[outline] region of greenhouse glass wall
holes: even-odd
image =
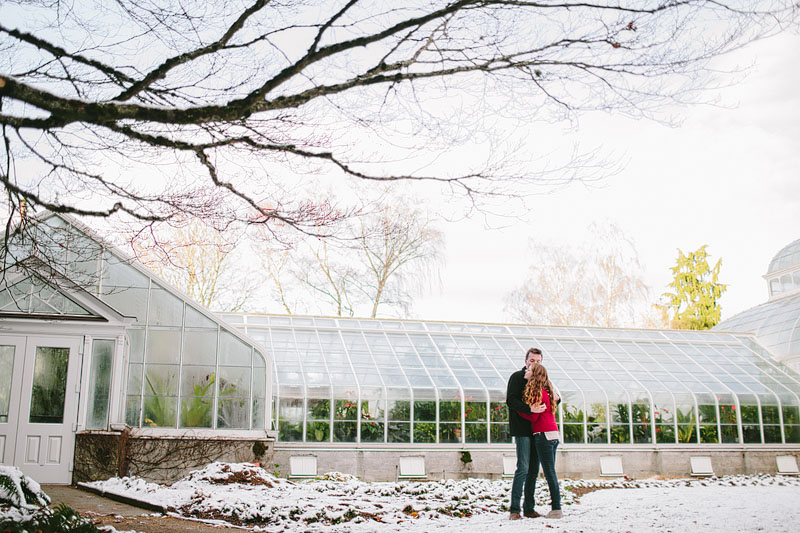
[[[800,375],[772,359],[751,335],[709,332],[581,328],[255,315],[228,315],[229,319],[274,355],[274,426],[280,442],[433,445],[508,444],[506,386],[509,375],[523,366],[525,353],[529,347],[541,347],[548,373],[563,400],[556,415],[565,445],[800,444]]]

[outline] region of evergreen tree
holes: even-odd
[[[663,296],[667,298],[666,307],[670,310],[671,318],[670,324],[672,328],[700,330],[710,329],[720,321],[721,307],[718,302],[727,288],[727,284],[721,284],[718,280],[721,263],[721,259],[717,261],[713,268],[709,266],[707,249],[707,245],[703,245],[698,250],[685,254],[679,249],[676,265],[671,268],[674,278],[673,282],[669,285],[674,292],[666,292]]]

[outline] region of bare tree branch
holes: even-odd
[[[709,86],[709,59],[796,24],[798,8],[794,1],[634,0],[613,1],[415,0],[397,5],[381,0],[336,0],[320,6],[292,0],[245,0],[189,7],[174,0],[159,3],[119,0],[109,4],[80,3],[61,11],[58,2],[8,3],[0,30],[0,124],[3,130],[0,176],[10,205],[97,217],[126,217],[151,222],[193,215],[269,226],[285,225],[320,234],[358,210],[357,204],[336,212],[311,206],[311,193],[332,182],[422,180],[439,184],[446,195],[458,191],[470,203],[490,195],[523,196],[541,186],[543,173],[533,162],[467,161],[451,166],[433,165],[437,158],[480,134],[492,137],[481,118],[498,111],[520,124],[558,119],[592,108],[647,115],[664,103],[692,101]],[[578,171],[585,160],[577,158],[570,169],[556,163],[556,178]],[[462,107],[448,107],[456,97],[465,99]]]

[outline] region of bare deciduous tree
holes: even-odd
[[[435,227],[428,214],[421,209],[412,207],[408,202],[397,201],[383,207],[371,220],[361,224],[358,239],[360,251],[368,275],[357,277],[360,290],[372,304],[370,316],[376,318],[380,304],[393,305],[407,315],[415,292],[420,292],[426,283],[436,278],[443,258],[444,239],[442,233]]]
[[[614,327],[667,327],[662,314],[651,302],[650,290],[644,282],[642,270],[634,244],[618,227],[612,224],[600,225],[593,223],[586,232],[592,236],[591,241],[575,248],[532,242],[529,251],[532,260],[528,277],[520,287],[506,297],[506,312],[510,320],[536,324]]]
[[[30,208],[101,217],[122,213],[149,222],[187,215],[264,224],[288,224],[310,233],[347,215],[351,209],[311,203],[305,193],[330,180],[358,181],[431,180],[474,199],[486,194],[521,194],[521,185],[539,182],[542,168],[520,161],[505,167],[497,161],[458,161],[444,172],[425,173],[433,158],[485,128],[487,111],[527,122],[568,116],[586,109],[612,109],[643,115],[662,103],[693,98],[695,90],[705,89],[708,59],[793,24],[798,9],[794,0],[636,0],[547,2],[523,0],[413,0],[400,4],[379,0],[343,0],[315,3],[298,0],[245,0],[186,4],[177,0],[94,2],[6,0],[0,8],[0,177],[14,214],[24,202]],[[395,131],[404,131],[406,154],[388,138]],[[430,158],[407,160],[423,148],[432,148]],[[564,170],[556,179],[569,179],[574,175]]]
[[[134,238],[131,243],[137,259],[173,286],[183,291],[195,301],[212,310],[228,312],[241,311],[253,295],[256,287],[252,277],[235,268],[234,252],[237,244],[233,237],[224,235],[221,231],[195,220],[179,225],[163,223],[148,227]]]
[[[429,213],[416,202],[395,198],[390,205],[386,204],[349,222],[345,231],[341,231],[335,240],[306,237],[287,249],[271,249],[269,239],[265,241],[262,260],[272,283],[275,297],[287,313],[300,312],[319,312],[341,316],[364,316],[377,317],[380,310],[389,309],[384,314],[407,316],[416,295],[437,279],[444,245],[443,235],[436,227]]]

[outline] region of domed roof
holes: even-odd
[[[793,266],[800,266],[800,239],[798,239],[783,248],[774,256],[769,265],[767,275],[784,269]]]

